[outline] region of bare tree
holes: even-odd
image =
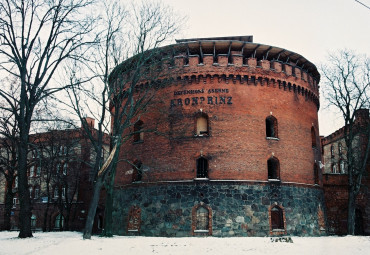
[[[0,0],[0,70],[16,77],[19,81],[19,93],[13,95],[6,89],[0,87],[0,95],[8,104],[1,109],[14,113],[19,131],[19,138],[17,142],[19,194],[20,202],[20,229],[19,238],[32,237],[31,226],[31,208],[27,176],[27,151],[31,124],[35,108],[41,100],[63,89],[63,86],[54,86],[52,79],[58,69],[66,59],[80,59],[83,54],[83,47],[88,43],[86,39],[92,29],[93,21],[83,17],[83,10],[91,4],[91,0],[59,0],[55,1],[41,0]],[[14,101],[18,102],[16,107]]]
[[[99,199],[101,187],[105,184],[107,194],[106,198],[105,223],[104,235],[112,236],[112,212],[113,186],[117,164],[119,160],[120,147],[133,134],[126,131],[140,119],[140,113],[146,110],[154,95],[154,90],[150,89],[153,80],[159,76],[162,70],[165,59],[161,55],[159,46],[177,32],[183,21],[181,17],[175,15],[172,9],[157,2],[144,1],[139,4],[133,4],[127,9],[116,1],[110,4],[105,4],[103,10],[100,21],[103,29],[99,35],[100,43],[94,51],[94,63],[90,70],[98,79],[95,83],[99,94],[92,92],[90,83],[88,89],[82,89],[90,100],[100,107],[98,112],[91,113],[98,121],[97,133],[93,133],[90,127],[85,122],[84,126],[88,136],[91,140],[96,153],[94,168],[94,191],[87,218],[84,234],[84,238],[90,239],[95,214]],[[90,109],[81,105],[82,101],[75,86],[70,94],[75,110],[83,122],[84,115],[82,109]],[[103,149],[103,131],[110,131],[110,154],[104,163],[101,156]],[[138,82],[145,80],[149,85],[144,89],[137,89]],[[119,64],[133,55],[132,60]],[[105,121],[110,117],[111,112],[112,123]],[[110,74],[114,67],[116,67],[111,75]],[[77,83],[73,79],[72,83]]]
[[[321,68],[323,76],[323,90],[329,105],[335,108],[342,115],[344,122],[344,138],[347,149],[346,154],[348,173],[348,234],[353,235],[355,230],[355,220],[356,198],[360,191],[362,182],[362,178],[366,170],[366,166],[368,162],[370,143],[370,122],[359,124],[355,117],[360,109],[369,108],[370,84],[370,59],[366,56],[357,55],[353,52],[348,50],[342,50],[336,54],[330,55],[328,61],[328,65]]]

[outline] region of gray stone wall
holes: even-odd
[[[123,189],[116,189],[114,200],[114,210],[113,214],[115,234],[124,235],[132,234],[127,232],[128,216],[130,207],[135,205],[141,207],[141,221],[139,234],[145,236],[192,236],[192,208],[202,202],[212,208],[212,235],[221,237],[232,236],[270,236],[269,208],[275,203],[284,208],[286,222],[285,227],[287,235],[308,236],[324,235],[325,231],[319,226],[318,212],[320,206],[324,211],[323,191],[317,187],[302,187],[277,183],[254,184],[239,182],[192,182],[188,183],[145,184],[134,184]]]

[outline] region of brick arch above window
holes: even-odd
[[[192,235],[212,235],[212,211],[211,207],[202,202],[199,204],[195,205],[192,209]]]

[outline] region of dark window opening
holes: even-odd
[[[316,138],[316,133],[314,127],[312,127],[311,130],[312,147],[315,148],[317,147]]]
[[[202,206],[201,206],[197,209],[196,214],[196,230],[209,230],[209,213],[208,209]]]
[[[319,184],[319,168],[316,162],[314,165],[314,182],[315,184]]]
[[[277,120],[274,116],[270,116],[266,118],[266,137],[269,137],[278,138],[278,127]]]
[[[283,211],[282,210],[279,206],[274,206],[271,210],[271,226],[272,230],[278,229],[280,230],[284,229]]]
[[[142,179],[142,163],[139,161],[137,161],[134,165],[132,178],[132,182],[134,182],[141,181]]]
[[[268,179],[279,179],[279,174],[280,170],[279,161],[277,158],[273,157],[272,157],[267,161],[268,169]]]
[[[139,120],[139,121],[135,123],[134,128],[134,142],[142,142],[144,137],[144,132],[142,131],[143,127],[143,121]]]
[[[342,153],[342,145],[340,142],[338,145],[338,150],[340,156]]]
[[[197,178],[208,178],[208,160],[203,157],[201,157],[197,159]]]

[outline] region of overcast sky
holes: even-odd
[[[370,57],[370,10],[354,0],[221,0],[161,0],[171,6],[178,12],[187,16],[186,26],[179,38],[253,35],[253,42],[282,47],[300,54],[318,66],[326,60],[328,52],[346,48],[353,49],[358,53],[365,53]],[[341,127],[342,123],[330,113],[326,111],[321,107],[319,117],[321,135],[327,135]],[[370,0],[359,0],[366,5],[370,7]],[[323,98],[321,98],[321,105],[324,105]]]

